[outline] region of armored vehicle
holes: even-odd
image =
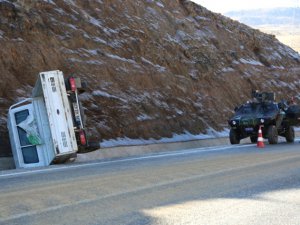
[[[290,110],[288,104],[284,101],[277,103],[275,101],[275,94],[273,93],[264,92],[260,93],[256,91],[252,93],[253,100],[246,103],[236,108],[234,116],[228,121],[230,127],[231,127],[229,136],[231,144],[239,144],[241,139],[249,137],[252,143],[256,143],[257,141],[258,130],[261,125],[262,129],[263,137],[267,139],[270,144],[278,144],[278,136],[284,136],[287,142],[294,142],[295,134],[293,125],[299,123],[297,117],[300,111],[295,110]],[[299,107],[296,109],[300,109]]]

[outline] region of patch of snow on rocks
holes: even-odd
[[[119,100],[123,102],[127,102],[126,100],[110,94],[106,92],[99,90],[94,90],[92,93],[93,96],[98,96],[102,97],[115,99]]]
[[[144,121],[154,119],[148,115],[144,114],[142,114],[138,116],[137,119],[139,121]]]
[[[264,65],[260,62],[252,59],[247,59],[241,58],[240,61],[241,62],[245,64],[248,64],[258,66],[262,66]]]

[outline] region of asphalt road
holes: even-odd
[[[49,224],[95,225],[106,224],[119,225],[130,224],[196,224],[207,225],[216,224],[249,225],[260,224],[265,225],[276,224],[281,225],[300,224],[300,145],[298,140],[295,144],[282,143],[274,146],[266,145],[266,148],[260,149],[253,145],[226,146],[179,151],[133,158],[122,159],[113,161],[100,161],[87,164],[72,164],[60,166],[53,166],[46,169],[8,171],[0,173],[0,225],[14,224],[18,225]]]

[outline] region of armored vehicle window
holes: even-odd
[[[278,111],[278,106],[276,104],[270,103],[272,104],[262,104],[259,109],[259,112],[264,113],[270,113]]]
[[[249,114],[255,112],[257,107],[256,106],[255,104],[247,104],[242,106],[237,110],[236,115],[243,114]]]

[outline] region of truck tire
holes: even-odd
[[[233,144],[239,144],[240,142],[239,136],[236,130],[232,129],[230,131],[230,136],[229,134],[230,139],[230,143]]]
[[[293,126],[289,126],[287,129],[286,133],[285,134],[286,141],[289,143],[293,143],[295,138],[294,126],[293,128]]]
[[[78,94],[82,94],[82,93],[86,92],[87,88],[88,85],[86,81],[81,80],[81,87],[76,89],[78,90]]]
[[[97,141],[88,141],[88,145],[84,147],[83,146],[79,146],[78,154],[79,153],[87,153],[95,151],[100,149],[100,143],[99,141],[95,142]]]
[[[256,136],[250,136],[251,143],[257,143],[257,141],[258,137]]]
[[[270,125],[268,128],[267,132],[268,140],[269,144],[277,144],[278,142],[278,133],[277,129],[275,125]]]

